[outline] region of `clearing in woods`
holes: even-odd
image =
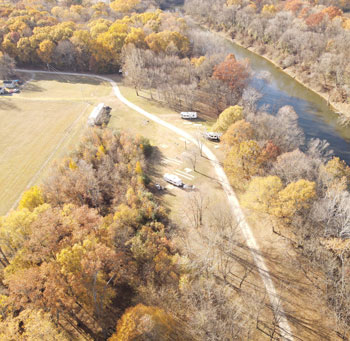
[[[33,185],[41,178],[50,161],[64,155],[78,140],[86,126],[87,118],[94,106],[100,102],[111,93],[111,86],[99,80],[81,76],[51,75],[35,73],[23,87],[21,93],[10,96],[0,96],[0,215],[6,214],[16,203],[22,192],[29,186]]]

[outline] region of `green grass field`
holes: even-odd
[[[110,85],[90,78],[73,76],[47,75],[36,73],[31,81],[25,84],[21,93],[0,97],[0,214],[6,214],[27,187],[37,182],[45,173],[51,161],[62,156],[75,145],[86,126],[86,119],[95,105],[104,100],[111,92]]]

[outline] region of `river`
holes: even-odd
[[[270,72],[271,78],[269,82],[263,81],[254,76],[251,81],[251,85],[257,88],[263,95],[262,99],[259,101],[259,105],[268,104],[271,112],[276,112],[280,106],[289,105],[293,106],[299,117],[299,124],[303,129],[307,139],[314,138],[325,139],[330,143],[330,147],[336,156],[338,156],[350,164],[350,127],[343,127],[338,124],[337,120],[338,116],[329,108],[326,101],[318,95],[305,87],[264,58],[259,56],[221,36],[217,35],[217,40],[220,40],[225,46],[225,50],[235,55],[237,59],[249,58],[251,68],[255,74],[265,71]]]

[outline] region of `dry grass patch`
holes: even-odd
[[[25,85],[21,93],[10,96],[1,96],[0,102],[0,214],[5,214],[14,204],[22,193],[29,185],[33,185],[44,173],[51,160],[61,156],[78,141],[82,131],[86,128],[86,120],[93,107],[111,93],[111,88],[108,83],[104,83],[85,77],[35,74],[33,79]]]

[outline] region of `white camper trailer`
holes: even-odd
[[[164,173],[163,179],[168,182],[178,187],[182,187],[184,185],[182,181],[178,176],[166,173],[165,175]]]
[[[181,114],[180,114],[182,119],[194,119],[198,117],[197,112],[181,112]]]
[[[17,87],[18,87],[18,80],[5,80],[4,79],[3,84],[5,88],[13,89]]]
[[[104,105],[104,103],[99,103],[93,110],[88,118],[88,120],[87,124],[90,126],[106,124],[108,124],[111,115],[110,114],[111,108],[107,106]]]
[[[205,134],[204,132],[204,137],[209,140],[216,141],[220,141],[220,137],[223,135],[221,133],[213,132],[206,132]]]

